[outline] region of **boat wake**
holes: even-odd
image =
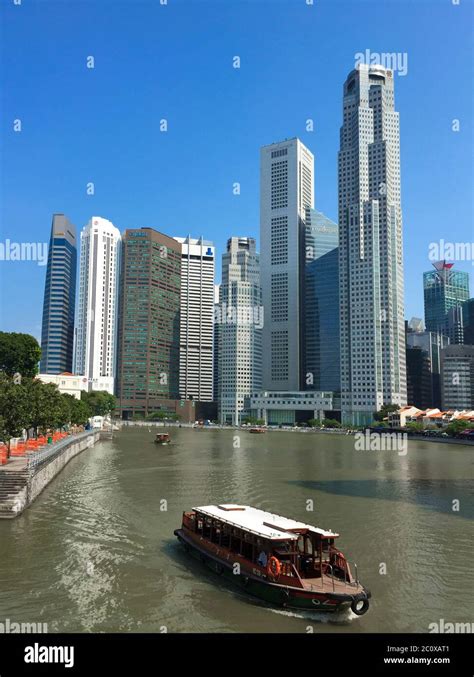
[[[351,623],[355,619],[360,618],[349,608],[339,612],[318,612],[278,609],[270,607],[266,607],[270,612],[288,617],[296,618],[324,624],[347,625]]]

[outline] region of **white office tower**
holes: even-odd
[[[393,72],[382,67],[363,65],[350,73],[344,85],[343,122],[340,132],[340,151],[338,157],[339,217],[339,266],[341,357],[341,409],[344,422],[362,424],[370,422],[374,411],[389,403],[406,405],[406,395],[402,239],[402,221],[400,187],[399,114],[394,111],[394,91]]]
[[[81,233],[79,290],[78,310],[75,335],[75,349],[74,372],[85,376],[88,380],[88,390],[105,389],[113,394],[116,363],[116,344],[121,236],[120,231],[108,220],[94,216],[84,228]]]
[[[304,230],[305,208],[314,206],[314,189],[313,180],[314,156],[297,138],[262,147],[261,152],[260,183],[260,240],[261,244],[260,263],[262,295],[265,314],[263,333],[263,386],[265,390],[286,390],[299,391],[302,383],[302,357],[304,344],[301,329],[302,279],[304,264]]]
[[[181,273],[180,343],[179,389],[181,398],[199,401],[213,401],[213,330],[215,249],[213,243],[207,240],[187,238],[173,238],[182,244]]]
[[[259,260],[254,239],[245,237],[231,237],[227,243],[227,250],[222,257],[222,282],[220,288],[220,301],[217,307],[215,320],[218,325],[218,414],[220,422],[228,422],[236,425],[240,423],[246,397],[256,390],[260,390],[262,385],[262,340],[263,312],[261,296]]]

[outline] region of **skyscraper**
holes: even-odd
[[[214,285],[214,265],[215,251],[213,243],[207,240],[187,238],[174,238],[182,246],[181,263],[181,298],[180,321],[180,354],[179,389],[181,398],[199,401],[213,401],[213,345]]]
[[[341,404],[343,421],[356,424],[370,423],[374,412],[384,404],[406,405],[406,383],[402,241],[402,221],[400,189],[399,114],[394,109],[394,91],[393,72],[380,66],[361,65],[350,73],[344,85],[343,110],[343,124],[340,131],[340,149],[338,157],[340,319],[341,345]]]
[[[88,379],[89,389],[96,389],[98,382],[107,383],[107,390],[113,393],[116,368],[116,341],[118,290],[120,263],[120,250],[121,238],[120,231],[109,221],[103,218],[94,216],[81,232],[81,244],[78,312],[76,325],[74,370],[76,374],[82,374]]]
[[[76,289],[77,250],[75,226],[62,214],[54,214],[52,224],[48,255],[43,308],[40,373],[45,374],[59,374],[63,372],[72,372],[73,362],[74,323]]]
[[[407,325],[406,341],[407,347],[407,398],[408,404],[416,406],[421,409],[436,407],[441,408],[441,384],[440,380],[441,362],[441,350],[450,344],[449,338],[442,334],[423,330],[424,326],[420,318],[413,318]],[[425,376],[428,371],[428,378]]]
[[[425,320],[427,330],[449,335],[448,320],[448,311],[452,308],[460,305],[469,298],[469,273],[452,269],[454,264],[440,261],[433,264],[434,270],[423,273]]]
[[[213,343],[213,401],[217,403],[219,396],[219,323],[215,321],[216,314],[219,312],[220,294],[220,284],[214,284],[214,322]]]
[[[307,207],[305,219],[305,284],[303,316],[303,330],[305,339],[304,366],[305,387],[309,390],[340,392],[339,310],[338,253],[338,226],[322,213]]]
[[[474,346],[468,345],[449,345],[441,351],[441,369],[442,403],[443,409],[450,410],[472,410],[474,407]]]
[[[218,329],[219,380],[218,385],[218,415],[221,422],[240,423],[240,415],[244,408],[244,398],[254,391],[260,389],[262,384],[261,362],[262,358],[262,340],[263,310],[261,299],[259,257],[256,251],[256,243],[253,238],[241,237],[231,237],[227,243],[227,250],[222,257],[222,282],[220,288],[220,302],[216,310]]]
[[[462,304],[463,319],[464,337],[464,345],[474,345],[474,298],[470,298]]]
[[[169,401],[179,399],[179,327],[181,263],[181,246],[176,240],[150,228],[126,229],[122,244],[122,268],[120,288],[117,376],[117,394],[122,418],[132,418],[135,414],[146,415],[162,410],[174,410]]]
[[[271,390],[299,390],[303,380],[303,368],[304,338],[302,328],[302,294],[305,263],[304,254],[304,230],[305,208],[314,206],[313,155],[296,137],[281,142],[265,146],[261,150],[260,181],[260,239],[261,243],[260,264],[262,294],[265,317],[263,332],[263,388]]]

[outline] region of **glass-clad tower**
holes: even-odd
[[[454,264],[441,261],[433,264],[434,270],[423,273],[425,321],[426,330],[449,335],[448,318],[448,311],[452,308],[459,306],[469,299],[469,273],[452,269]]]
[[[338,259],[338,226],[323,214],[307,206],[305,221],[305,257],[306,261],[304,287],[304,308],[302,313],[304,325],[303,333],[305,342],[304,357],[304,379],[305,389],[311,390],[340,392],[339,308]]]
[[[43,307],[40,373],[47,374],[59,374],[65,372],[72,372],[73,358],[74,328],[74,320],[76,289],[77,252],[75,227],[64,214],[53,214],[47,266]]]

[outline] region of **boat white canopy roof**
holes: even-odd
[[[206,516],[211,517],[269,540],[297,540],[299,535],[288,531],[295,529],[299,530],[304,529],[327,538],[337,538],[338,534],[318,528],[314,526],[249,506],[230,504],[221,504],[196,507],[193,510]]]

